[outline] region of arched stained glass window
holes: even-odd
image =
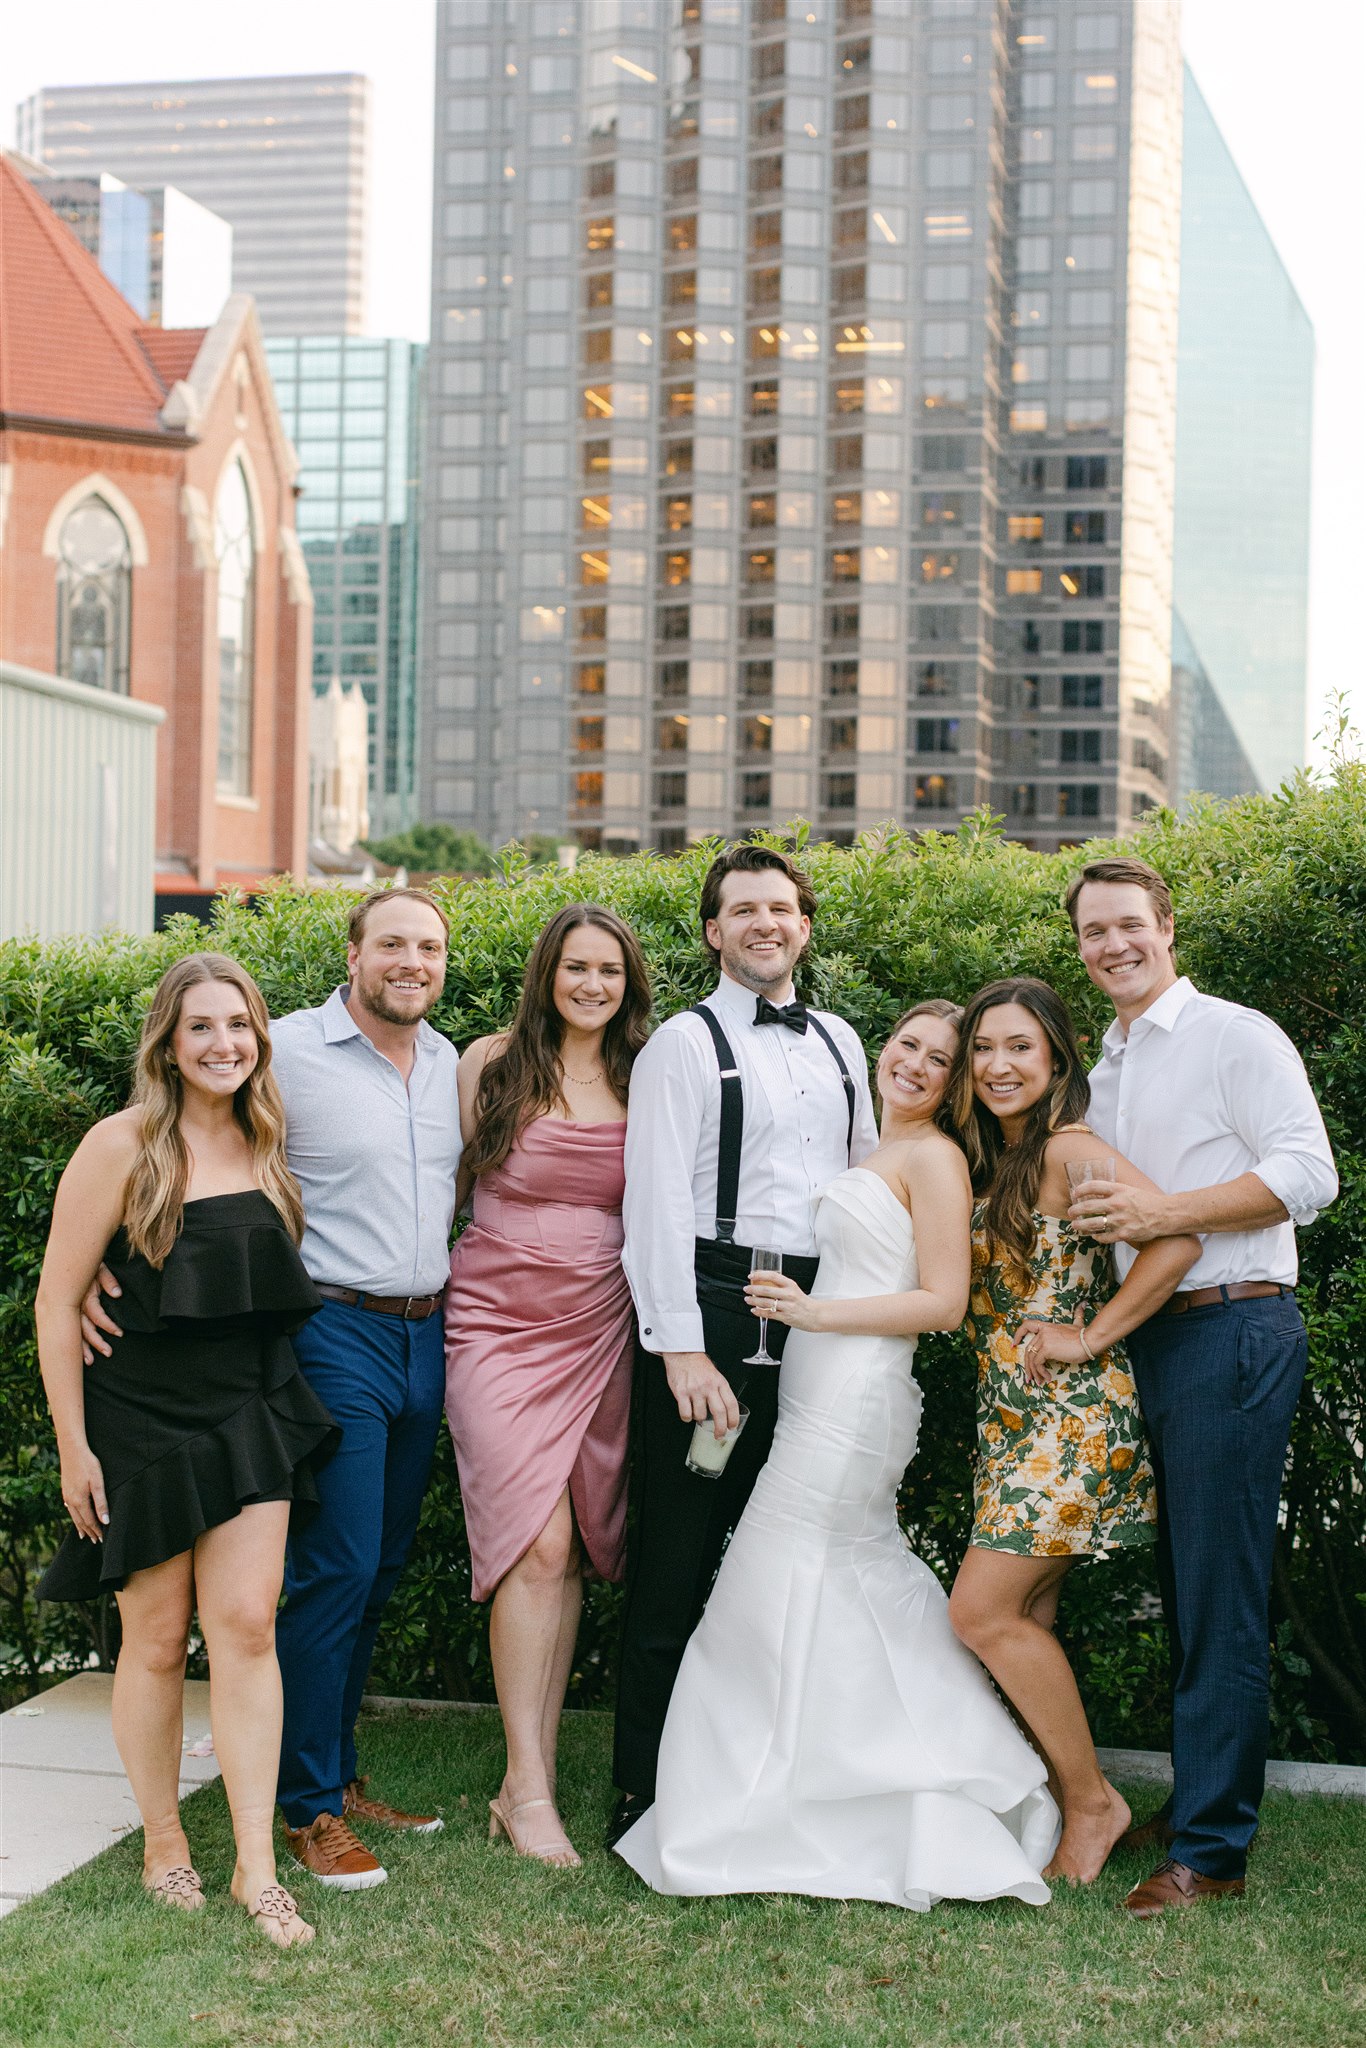
[[[71,509],[60,532],[57,583],[57,673],[67,679],[119,694],[128,694],[132,555],[124,524],[103,498],[93,494]]]
[[[243,796],[250,795],[253,724],[255,563],[250,501],[243,469],[239,461],[227,470],[219,489],[215,511],[216,552],[218,564],[219,725],[217,782],[221,793]]]

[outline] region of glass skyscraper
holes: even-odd
[[[1167,795],[1181,79],[1175,0],[1102,0],[1064,7],[958,0],[440,0],[432,346],[425,481],[421,811],[500,839],[539,829],[622,852],[807,817],[836,840],[886,820],[948,828],[979,803],[1005,813],[1011,833],[1042,847],[1127,828]]]
[[[275,337],[266,346],[281,415],[301,460],[297,525],[315,595],[313,679],[315,693],[324,694],[333,676],[361,685],[369,715],[369,811],[372,838],[412,824],[416,815],[416,645],[418,582],[417,481],[422,429],[423,347],[406,341],[331,337]]]
[[[1179,762],[1178,797],[1192,788],[1225,795],[1259,786],[1271,789],[1305,760],[1307,617],[1314,346],[1313,328],[1193,77],[1186,73],[1177,428],[1174,599],[1184,634],[1236,744],[1231,753],[1219,720],[1186,719],[1188,730],[1216,735],[1205,749],[1193,741]]]

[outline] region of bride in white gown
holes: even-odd
[[[781,1369],[779,1417],[771,1453],[732,1539],[672,1694],[659,1760],[656,1802],[619,1841],[616,1851],[657,1891],[685,1896],[769,1891],[876,1900],[924,1911],[940,1898],[1049,1900],[1043,1876],[1061,1831],[1042,1761],[1022,1736],[976,1659],[956,1640],[939,1580],[910,1549],[896,1519],[896,1492],[915,1449],[922,1403],[912,1364],[920,1331],[956,1327],[967,1307],[971,1194],[963,1155],[933,1124],[956,1042],[955,1009],[933,1002],[904,1017],[878,1062],[883,1139],[869,1161],[838,1176],[817,1198],[818,1277],[810,1298],[782,1276],[756,1275],[750,1304],[793,1326]]]

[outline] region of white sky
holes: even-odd
[[[1351,0],[1184,0],[1185,42],[1191,65],[1315,326],[1318,352],[1310,652],[1310,734],[1321,725],[1323,700],[1334,690],[1349,694],[1358,724],[1366,729],[1366,661],[1360,605],[1366,553],[1366,350],[1366,151],[1361,148],[1366,91],[1366,5]],[[371,332],[423,338],[428,328],[434,0],[233,0],[229,10],[188,8],[182,0],[63,0],[59,7],[14,2],[0,43],[0,142],[13,142],[13,104],[43,85],[329,70],[362,71],[374,85],[369,299]]]

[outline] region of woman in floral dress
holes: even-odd
[[[1128,1806],[1101,1773],[1074,1676],[1053,1631],[1062,1580],[1078,1559],[1155,1542],[1154,1484],[1136,1394],[1121,1340],[1165,1303],[1200,1250],[1194,1236],[1158,1240],[1143,1247],[1123,1286],[1116,1288],[1109,1253],[1069,1222],[1069,1170],[1094,1160],[1093,1176],[1149,1185],[1137,1169],[1105,1148],[1084,1123],[1090,1089],[1065,1004],[1041,981],[1020,977],[983,988],[965,1011],[949,1098],[979,1196],[973,1227],[973,1282],[969,1326],[978,1353],[978,1440],[972,1541],[952,1591],[950,1614],[957,1632],[991,1672],[1049,1764],[1051,1786],[1065,1815],[1062,1839],[1046,1874],[1090,1883],[1130,1821]]]

